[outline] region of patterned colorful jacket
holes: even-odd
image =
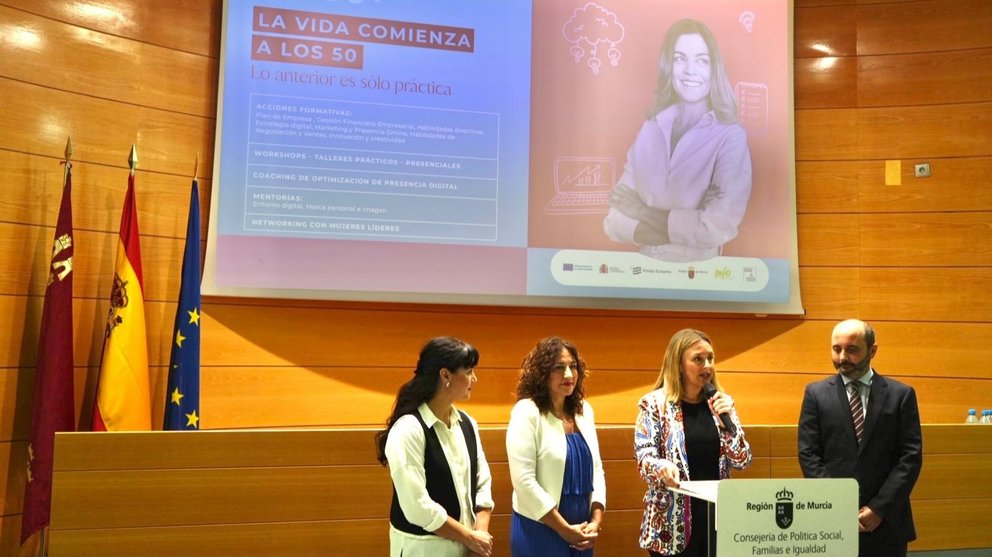
[[[639,411],[634,430],[634,447],[639,473],[648,486],[643,500],[644,510],[639,541],[642,548],[665,555],[671,555],[684,551],[691,534],[691,514],[689,497],[669,491],[660,480],[660,468],[667,463],[673,463],[679,471],[679,482],[689,481],[682,411],[679,403],[666,403],[664,389],[657,389],[643,396],[639,402]],[[719,477],[724,480],[730,476],[730,467],[741,471],[751,463],[752,454],[736,411],[732,410],[731,417],[737,429],[735,437],[719,428],[719,418],[714,415],[714,421],[720,431],[721,443],[719,466]]]

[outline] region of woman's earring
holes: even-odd
[[[446,382],[445,385],[446,388],[450,388],[450,382]]]

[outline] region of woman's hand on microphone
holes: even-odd
[[[732,399],[724,393],[719,391],[718,392],[708,399],[708,403],[711,410],[714,415],[719,415],[725,413],[729,414],[733,407]]]

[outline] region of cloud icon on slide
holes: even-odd
[[[623,39],[625,32],[623,25],[618,21],[616,14],[593,2],[589,2],[584,6],[575,10],[562,29],[564,39],[572,44],[570,50],[576,64],[584,60],[594,75],[598,75],[602,64],[600,57],[601,52],[604,48],[611,66],[617,67],[622,54],[617,46]]]

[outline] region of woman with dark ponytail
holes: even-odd
[[[492,478],[474,419],[453,407],[456,401],[468,400],[477,379],[474,369],[479,360],[478,351],[469,344],[451,337],[439,337],[429,340],[421,351],[413,378],[401,387],[385,429],[377,433],[375,437],[379,462],[389,467],[393,490],[390,518],[390,557],[441,557],[490,556],[492,551],[492,537],[488,532],[490,515],[494,504],[491,493]]]

